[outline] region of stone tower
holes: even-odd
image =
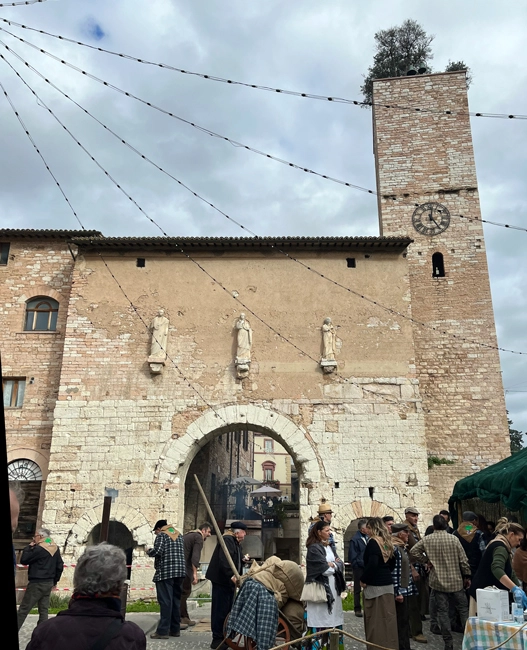
[[[456,480],[509,455],[509,439],[482,224],[470,124],[465,72],[453,72],[378,80],[374,82],[374,102],[373,121],[380,228],[382,236],[408,235],[414,240],[407,252],[411,289],[416,371],[423,400],[428,455],[455,462],[450,465],[434,465],[430,471],[430,486],[434,507],[444,507]]]

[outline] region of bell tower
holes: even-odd
[[[384,236],[409,236],[414,240],[407,252],[410,280],[416,371],[423,403],[428,454],[454,463],[431,467],[429,472],[431,492],[435,508],[444,507],[455,481],[509,455],[509,437],[482,224],[469,116],[465,71],[375,80],[373,96],[373,122],[380,232]]]

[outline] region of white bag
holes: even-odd
[[[303,588],[301,596],[301,600],[307,602],[319,603],[326,602],[327,600],[326,590],[322,584],[317,582],[311,582],[305,584]]]

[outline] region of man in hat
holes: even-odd
[[[153,530],[156,536],[154,547],[146,549],[148,555],[155,558],[155,573],[153,578],[156,588],[157,599],[160,606],[160,618],[156,632],[150,635],[152,639],[168,639],[172,636],[179,637],[181,629],[186,629],[189,625],[181,624],[180,611],[180,605],[183,581],[186,574],[183,537],[175,527],[167,524],[167,520],[157,520]]]
[[[232,608],[236,585],[236,576],[219,542],[214,551],[206,573],[206,578],[212,582],[212,601],[211,620],[212,638],[211,649],[215,650],[221,646],[224,638],[223,629],[225,620]],[[240,521],[235,521],[230,525],[230,529],[224,533],[223,538],[230,557],[238,573],[242,573],[242,555],[241,544],[246,535],[247,528],[246,524]]]
[[[28,584],[18,611],[18,628],[19,631],[31,609],[37,605],[39,614],[37,625],[47,620],[51,591],[60,579],[63,571],[63,563],[59,549],[52,539],[50,531],[45,528],[41,528],[36,531],[30,544],[23,550],[20,560],[21,564],[28,565]]]
[[[468,603],[464,589],[470,586],[471,571],[467,557],[458,538],[447,533],[447,523],[441,515],[435,515],[433,519],[434,533],[425,537],[412,547],[409,555],[414,562],[428,563],[431,568],[430,575],[430,586],[433,591],[437,613],[437,620],[444,643],[445,650],[453,650],[453,643],[450,608],[451,604],[456,608],[459,614],[462,629],[464,629],[468,616]]]
[[[391,529],[395,552],[395,566],[392,572],[397,619],[399,646],[399,650],[410,650],[410,628],[408,602],[408,598],[417,594],[418,592],[412,577],[411,564],[406,549],[409,533],[408,526],[406,522],[403,523],[393,523]]]
[[[394,523],[394,517],[390,515],[382,516],[382,520],[386,527],[391,534],[392,531],[392,527]]]
[[[408,602],[410,622],[410,629],[413,640],[420,643],[427,643],[428,641],[423,632],[422,619],[426,611],[428,602],[427,571],[425,566],[419,563],[411,564],[412,577],[416,584],[418,592],[408,597]],[[414,507],[407,507],[405,510],[405,523],[408,528],[408,538],[407,547],[409,552],[413,546],[421,540],[421,535],[417,525],[420,513],[418,509]]]
[[[321,502],[318,508],[318,519],[327,523],[331,525],[332,517],[332,510],[331,505],[327,502]],[[334,536],[332,531],[329,538],[329,545],[336,559],[339,560],[338,556]],[[314,520],[309,527],[308,532],[309,533],[317,520]]]

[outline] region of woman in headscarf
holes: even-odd
[[[340,595],[346,588],[342,562],[336,558],[329,543],[331,531],[329,523],[322,521],[318,521],[311,527],[306,544],[307,549],[306,562],[306,584],[315,583],[323,587],[326,597],[325,602],[313,602],[307,601],[307,618],[308,634],[312,634],[328,628],[334,628],[343,629],[343,616],[342,601]],[[329,639],[327,635],[311,639],[311,650],[324,650],[329,647]],[[343,635],[339,635],[339,648],[344,648]]]
[[[389,648],[398,648],[399,646],[393,581],[391,573],[395,566],[394,546],[391,535],[380,517],[369,518],[366,524],[366,531],[370,538],[366,546],[364,557],[365,568],[361,579],[364,601],[364,620],[366,641]],[[374,650],[374,646],[368,645],[368,650]]]
[[[523,528],[519,523],[509,522],[507,518],[500,518],[496,525],[494,540],[490,541],[483,555],[477,571],[473,577],[469,591],[470,597],[469,616],[474,616],[476,612],[476,590],[492,586],[502,590],[509,590],[513,596],[517,594],[521,596],[523,607],[527,609],[527,597],[525,593],[519,586],[519,581],[512,567],[512,550],[518,547],[526,534]]]

